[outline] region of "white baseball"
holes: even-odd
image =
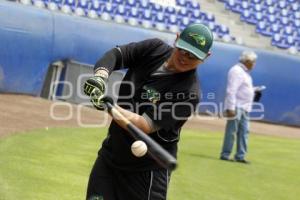
[[[145,155],[147,152],[147,145],[145,144],[146,143],[140,140],[137,141],[135,141],[131,146],[131,150],[134,156],[135,155],[137,157],[141,157]]]

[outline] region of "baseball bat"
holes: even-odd
[[[125,124],[131,136],[136,140],[141,140],[146,143],[148,149],[147,152],[161,167],[171,170],[175,169],[177,165],[177,160],[168,152],[164,149],[156,142],[150,137],[140,129],[133,124],[122,114],[116,109],[114,105],[109,102],[105,102],[110,113],[111,113],[112,117],[118,119],[120,122]]]

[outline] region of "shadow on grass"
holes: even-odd
[[[220,160],[219,157],[215,156],[208,155],[197,153],[182,152],[180,153],[188,156],[197,157],[208,159],[215,160]]]

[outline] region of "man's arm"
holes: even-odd
[[[94,68],[95,75],[87,80],[84,85],[84,93],[89,96],[91,97],[91,101],[96,108],[100,110],[104,110],[103,104],[101,101],[101,99],[104,95],[106,91],[106,87],[108,78],[112,71],[116,70],[122,67],[122,56],[120,50],[116,48],[113,48],[105,53],[103,57],[98,60]]]
[[[236,104],[236,96],[238,89],[240,86],[242,82],[242,77],[238,70],[233,68],[229,71],[228,76],[226,92],[225,103],[224,107],[226,112],[227,117],[234,117],[236,113],[235,114]]]
[[[137,114],[130,111],[124,109],[117,105],[115,105],[115,108],[126,118],[133,124],[139,128],[140,129],[147,134],[151,133],[154,131],[152,127],[143,116]],[[127,130],[127,128],[125,124],[120,120],[116,119],[118,118],[113,117],[114,121],[120,126],[124,129]]]
[[[123,67],[122,64],[122,55],[121,50],[117,47],[118,48],[114,48],[106,52],[97,62],[94,67],[95,76],[100,75],[103,73],[108,76],[106,78],[112,73],[112,71],[120,69]]]

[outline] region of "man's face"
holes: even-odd
[[[195,69],[196,69],[199,64],[203,63],[204,62],[196,57],[196,56],[189,52],[185,50],[177,48],[175,48],[173,53],[172,53],[170,61],[171,61],[172,65],[172,70],[177,73],[189,71]]]
[[[247,70],[252,70],[254,67],[256,62],[254,61],[249,61],[249,60],[245,62],[245,66],[249,69]]]

